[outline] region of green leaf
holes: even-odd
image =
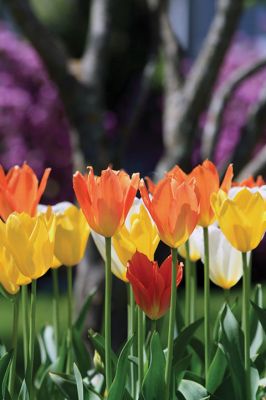
[[[81,335],[77,329],[73,328],[72,333],[73,346],[74,354],[74,358],[78,364],[80,372],[81,372],[82,376],[85,376],[87,372],[90,368],[91,366],[91,362],[90,355],[85,345],[83,340],[81,340]]]
[[[154,332],[151,339],[150,350],[150,360],[148,370],[145,376],[142,389],[143,395],[146,400],[152,400],[163,399],[165,394],[165,381],[164,377],[165,363],[165,358],[163,350],[161,344],[159,334],[156,332]]]
[[[254,309],[261,324],[265,333],[266,333],[266,309],[264,309],[260,307],[253,302],[251,300],[251,303]]]
[[[121,400],[123,399],[123,395],[125,391],[126,381],[128,370],[129,362],[128,357],[131,346],[133,341],[133,337],[131,337],[126,343],[123,348],[121,352],[118,360],[116,372],[115,377],[111,386],[110,391],[108,396],[108,400]]]
[[[13,355],[13,350],[11,350],[3,355],[0,360],[0,385],[3,398],[5,399],[6,388],[7,386],[7,379],[9,375],[10,365],[11,367],[11,362]]]
[[[188,326],[180,332],[176,339],[174,340],[174,344],[173,355],[174,353],[173,367],[180,360],[182,359],[183,355],[186,350],[186,348],[196,331],[202,323],[203,322],[203,318],[201,318]]]
[[[99,334],[90,329],[88,333],[90,341],[91,341],[95,349],[100,355],[101,358],[104,363],[105,361],[105,351],[104,338]],[[113,370],[116,371],[117,357],[113,351],[111,351],[111,359],[113,366]]]
[[[219,344],[218,344],[216,352],[208,371],[207,385],[207,389],[210,393],[214,393],[223,381],[225,370],[226,370],[227,362],[226,358]]]
[[[258,390],[259,386],[260,378],[258,371],[256,368],[251,367],[251,398],[252,400],[256,400],[256,394]]]
[[[186,400],[206,400],[210,398],[210,397],[207,391],[203,386],[196,382],[184,379],[180,383],[179,387],[178,392],[181,393]]]
[[[63,395],[65,397],[69,400],[78,400],[77,393],[75,378],[74,380],[73,376],[59,373],[55,373],[51,372],[49,374],[51,378],[58,388]]]
[[[257,313],[255,311],[253,307],[251,309],[250,316],[250,320],[251,334],[250,332],[251,342],[250,355],[253,360],[258,356],[259,352],[260,349],[264,341],[264,334],[262,326],[258,319]],[[263,297],[262,288],[260,284],[257,284],[255,290],[254,298],[254,302],[257,306],[262,307],[263,305]]]
[[[91,293],[89,293],[84,303],[76,320],[74,324],[74,328],[81,334],[83,329],[84,329],[84,325],[87,315],[88,311],[90,307],[95,294],[97,290],[96,288],[94,289],[93,289]]]
[[[192,354],[189,354],[187,355],[176,363],[174,370],[174,372],[176,380],[177,387],[179,386],[180,382],[184,377],[185,374],[188,367],[191,362],[192,356]]]
[[[83,384],[82,377],[78,368],[76,364],[74,362],[74,374],[77,386],[78,400],[84,400],[84,395]]]
[[[241,400],[245,398],[245,385],[242,383],[245,382],[245,375],[243,357],[244,340],[243,335],[238,322],[228,306],[225,306],[224,311],[222,315],[221,325],[222,331],[221,338],[220,342],[222,347],[221,348],[226,356],[235,393],[235,398]]]
[[[29,395],[28,390],[25,379],[24,379],[22,383],[20,391],[18,396],[18,400],[29,400]]]

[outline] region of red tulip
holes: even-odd
[[[167,257],[160,267],[159,267],[157,262],[151,261],[147,258],[147,256],[137,251],[128,263],[127,278],[132,286],[136,303],[137,303],[140,307],[150,319],[156,320],[160,318],[166,313],[170,306],[171,286],[172,256]],[[183,274],[183,265],[181,263],[176,266],[177,272],[176,287],[180,284]]]

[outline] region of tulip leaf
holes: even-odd
[[[218,344],[216,352],[208,371],[207,384],[207,390],[211,393],[215,393],[215,392],[222,382],[223,380],[227,364],[227,361],[223,351],[222,350],[219,344]]]
[[[191,362],[192,356],[192,354],[187,354],[186,356],[177,362],[174,369],[174,373],[176,378],[177,387],[182,379],[183,379],[186,372],[186,370]]]
[[[97,290],[95,287],[88,295],[82,307],[76,320],[74,324],[74,328],[81,334],[83,329],[84,329],[84,325],[87,315],[89,309],[91,305],[93,299]]]
[[[74,378],[72,377],[74,376],[58,373],[51,372],[49,373],[50,377],[59,389],[63,396],[69,400],[78,400],[77,393],[76,383]]]
[[[3,399],[7,399],[7,395],[6,397],[7,391],[7,381],[9,376],[9,372],[13,355],[13,350],[11,350],[3,355],[0,360],[0,385]]]
[[[180,384],[178,389],[178,393],[181,393],[185,399],[186,400],[206,400],[210,398],[210,396],[207,391],[203,386],[196,382],[189,380],[183,379]]]
[[[258,390],[260,381],[260,377],[257,369],[252,367],[251,368],[251,398],[252,400],[256,400],[256,394]]]
[[[187,346],[198,328],[202,323],[203,322],[203,318],[201,318],[191,324],[181,331],[177,337],[174,341],[174,346],[173,353],[174,355],[173,366],[182,358]]]
[[[84,395],[83,384],[82,377],[78,368],[76,364],[74,362],[74,368],[73,366],[74,372],[74,374],[77,387],[78,399],[79,400],[84,400]]]
[[[99,354],[103,362],[105,361],[105,351],[104,338],[99,334],[90,329],[88,333],[90,339],[95,349]],[[117,357],[113,351],[111,351],[111,358],[113,366],[114,371],[115,371],[117,362]]]
[[[203,361],[204,359],[204,345],[201,340],[196,337],[192,337],[192,339],[190,341],[189,345],[194,351],[200,360]]]
[[[160,339],[158,332],[154,332],[151,339],[150,350],[150,360],[148,370],[145,376],[142,388],[142,392],[145,400],[150,400],[163,399],[165,394],[165,384],[164,375],[163,371],[165,370],[165,358]]]
[[[80,335],[80,333],[74,328],[73,327],[72,334],[73,346],[75,358],[78,362],[79,370],[84,377],[91,366],[90,355],[85,345],[83,340],[81,340]]]
[[[265,333],[266,333],[266,309],[264,309],[260,307],[253,302],[251,300],[251,303],[260,322],[262,326]]]
[[[264,334],[262,326],[258,319],[257,313],[256,312],[252,306],[251,311],[250,319],[251,335],[250,333],[251,339],[251,344],[250,353],[251,357],[253,360],[258,356],[259,352],[260,349],[264,341]],[[263,307],[263,297],[262,288],[260,284],[258,284],[255,289],[254,300],[254,304],[255,304],[260,307]]]
[[[243,334],[241,330],[238,322],[228,306],[225,306],[222,316],[221,325],[222,332],[220,341],[221,347],[227,359],[229,369],[235,393],[236,399],[241,399],[245,398],[245,385],[242,383],[245,382],[245,375],[243,359],[243,351],[244,345]]]
[[[123,348],[121,352],[118,360],[116,372],[115,377],[111,386],[110,391],[108,396],[108,400],[122,400],[125,391],[126,381],[128,370],[129,362],[128,357],[131,346],[133,341],[133,337],[131,337],[126,343]]]
[[[29,394],[25,378],[22,383],[18,397],[18,400],[29,400]]]

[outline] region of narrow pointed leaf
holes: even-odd
[[[142,390],[145,400],[152,400],[163,399],[165,394],[165,381],[164,377],[165,363],[165,358],[160,340],[159,334],[155,331],[151,339],[150,352],[150,358],[149,367],[144,379]]]
[[[133,337],[131,337],[127,342],[123,348],[121,352],[118,360],[116,372],[114,380],[111,386],[110,391],[108,396],[108,400],[122,400],[125,390],[127,374],[129,369],[129,362],[128,357],[131,346],[132,345]]]

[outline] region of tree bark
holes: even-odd
[[[225,108],[232,96],[243,81],[255,74],[262,69],[266,67],[266,59],[264,58],[248,66],[243,68],[239,68],[221,87],[214,95],[211,102],[207,115],[205,126],[203,130],[202,137],[202,143],[201,147],[202,151],[202,158],[204,159],[208,158],[213,160],[214,152],[215,148],[219,138],[219,135],[223,117],[223,113]]]
[[[159,177],[176,163],[179,163],[185,169],[191,167],[191,154],[193,146],[198,130],[198,122],[201,114],[207,106],[223,60],[237,26],[243,7],[244,0],[219,0],[217,6],[217,11],[210,28],[199,55],[186,79],[182,88],[176,94],[172,91],[175,102],[175,110],[171,114],[171,121],[168,121],[169,127],[163,132],[165,149],[163,155],[156,168],[156,175]],[[172,86],[175,87],[175,81]],[[165,113],[168,112],[166,108]]]

